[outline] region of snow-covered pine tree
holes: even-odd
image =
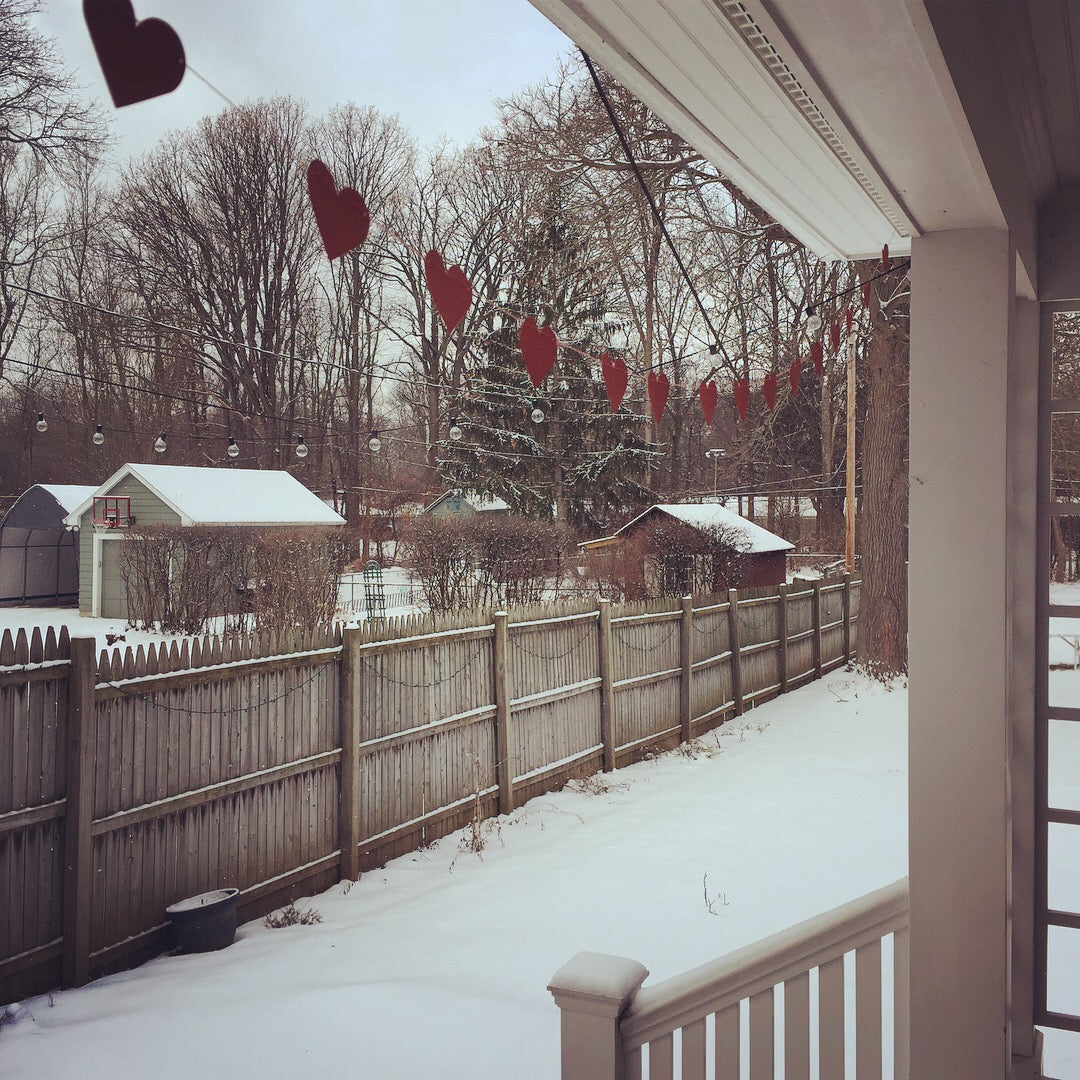
[[[590,241],[588,230],[580,227],[563,184],[547,177],[535,217],[529,217],[518,254],[519,272],[504,286],[503,316],[493,322],[456,413],[463,439],[444,442],[439,462],[444,479],[454,488],[502,498],[516,512],[533,517],[556,517],[578,531],[591,534],[623,521],[628,513],[653,502],[648,469],[658,453],[644,438],[645,418],[625,404],[613,415],[599,369],[601,352],[618,355],[610,343],[611,268],[604,265],[604,250]],[[534,390],[521,357],[519,337],[520,320],[530,315],[554,331],[560,344],[556,366],[538,390]]]

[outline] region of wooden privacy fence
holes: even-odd
[[[847,578],[836,582],[646,605],[566,604],[495,615],[491,622],[413,617],[316,634],[233,636],[96,652],[92,639],[4,633],[0,651],[0,1003],[139,962],[172,944],[164,908],[179,899],[228,885],[240,888],[240,920],[254,918],[301,894],[311,894],[465,825],[601,768],[610,770],[709,730],[760,702],[814,678],[852,656],[860,581]]]

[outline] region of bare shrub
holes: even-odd
[[[253,544],[254,564],[257,568],[253,604],[255,620],[260,629],[271,629],[278,632],[296,626],[311,628],[332,623],[337,606],[340,578],[349,557],[348,540],[339,532],[312,528],[299,530],[265,529],[258,534]]]
[[[291,903],[278,911],[264,916],[263,923],[267,928],[278,929],[296,925],[314,925],[322,922],[321,912],[313,908],[299,909]]]
[[[476,597],[476,579],[473,550],[473,528],[463,519],[448,516],[420,515],[407,522],[402,531],[400,556],[419,578],[426,603],[432,612],[441,612],[474,605]]]
[[[709,593],[738,586],[744,570],[749,546],[744,534],[738,528],[722,525],[710,525],[692,528],[680,522],[660,519],[653,522],[643,531],[644,587],[647,597]]]
[[[315,529],[272,529],[258,530],[211,526],[185,527],[153,523],[130,530],[121,544],[119,566],[126,590],[129,626],[185,634],[203,634],[211,618],[223,615],[230,630],[247,630],[253,614],[260,627],[279,631],[297,625],[308,628],[331,623],[336,608],[341,571],[347,559],[347,540],[337,532]]]
[[[470,526],[477,577],[477,601],[485,607],[535,603],[543,599],[546,591],[553,591],[557,596],[572,543],[568,530],[557,522],[509,516],[482,515]]]

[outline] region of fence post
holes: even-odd
[[[692,727],[693,723],[691,696],[692,665],[693,661],[692,634],[693,617],[692,596],[687,595],[682,598],[682,606],[680,626],[680,658],[681,668],[679,686],[679,702],[680,742],[689,743],[693,737]]]
[[[62,978],[64,987],[79,987],[89,982],[90,954],[90,930],[92,891],[92,851],[93,789],[96,742],[94,695],[96,676],[96,640],[92,638],[71,638],[66,751],[67,782],[64,827],[65,841],[64,864]]]
[[[561,1011],[561,1080],[623,1080],[625,1075],[619,1028],[620,1017],[648,975],[648,970],[636,961],[610,955],[582,952],[563,965],[552,978],[548,987]]]
[[[602,768],[606,773],[615,770],[614,711],[614,701],[612,655],[612,639],[610,601],[606,599],[600,599],[598,603],[599,610],[598,627],[598,654],[599,676],[601,681],[600,692],[600,738],[603,749]]]
[[[789,690],[788,658],[788,584],[779,584],[778,589],[779,602],[778,606],[779,670],[780,692],[785,693]]]
[[[359,749],[361,738],[362,679],[360,654],[361,632],[357,626],[343,631],[338,705],[341,758],[339,777],[339,828],[340,874],[343,879],[352,880],[359,878],[360,776]]]
[[[822,622],[821,599],[821,581],[816,579],[813,583],[812,610],[813,638],[812,637],[813,647],[812,654],[813,658],[814,678],[820,678],[822,674]]]
[[[494,672],[495,724],[495,758],[496,780],[498,787],[498,811],[504,814],[513,810],[513,771],[509,756],[509,736],[510,698],[508,682],[508,616],[506,612],[498,612],[494,614],[493,666]]]
[[[728,612],[729,646],[732,696],[734,704],[734,716],[741,716],[744,711],[744,705],[741,675],[740,638],[738,618],[738,593],[736,589],[729,589],[728,594],[729,608]]]
[[[845,662],[850,662],[852,653],[851,646],[851,573],[845,572],[843,576],[844,582],[842,597],[843,625],[843,646]]]

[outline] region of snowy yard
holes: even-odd
[[[640,959],[656,982],[892,881],[906,873],[906,695],[842,671],[761,707],[698,742],[693,755],[676,752],[537,800],[485,826],[486,847],[480,855],[463,850],[461,833],[304,902],[322,915],[321,924],[273,930],[256,921],[240,927],[235,945],[221,953],[166,957],[76,990],[24,1001],[0,1026],[0,1079],[122,1080],[356,1075],[376,1079],[553,1080],[559,1075],[558,1013],[545,985],[559,966],[581,949]],[[1062,1080],[1080,1075],[1076,1039],[1052,1032],[1047,1035],[1047,1073]],[[1057,990],[1075,995],[1078,966],[1057,967]],[[1071,778],[1080,772],[1080,741],[1061,748]],[[1079,870],[1056,886],[1080,891]]]
[[[897,879],[906,873],[905,693],[840,673],[765,705],[702,740],[694,757],[676,752],[603,777],[608,791],[569,790],[543,797],[489,824],[481,856],[460,850],[461,833],[299,905],[318,908],[322,923],[271,931],[256,921],[240,928],[235,945],[219,954],[168,956],[77,990],[26,1001],[0,1030],[0,1078],[70,1077],[120,1080],[358,1075],[379,1080],[409,1080],[422,1076],[479,1080],[553,1080],[558,1074],[558,1014],[545,984],[562,963],[581,949],[627,955],[644,963],[657,981]]]

